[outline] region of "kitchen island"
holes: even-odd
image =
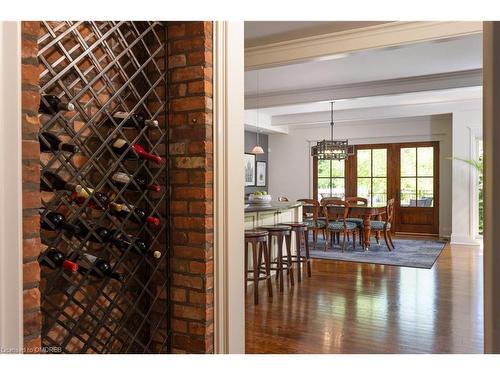
[[[275,225],[283,222],[298,221],[302,221],[302,202],[281,202],[273,201],[266,205],[257,205],[246,202],[245,207],[245,229],[253,229],[262,225]]]

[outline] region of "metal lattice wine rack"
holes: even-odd
[[[168,258],[168,217],[167,170],[166,163],[156,165],[149,161],[129,160],[112,152],[109,144],[117,136],[141,145],[148,151],[165,159],[167,155],[168,133],[166,106],[167,76],[166,28],[161,22],[66,22],[43,22],[41,35],[38,41],[39,52],[41,93],[59,96],[62,102],[73,103],[75,110],[49,115],[41,115],[41,132],[50,132],[66,142],[76,145],[79,150],[75,155],[65,152],[41,153],[41,171],[53,171],[69,182],[84,186],[90,195],[83,203],[75,204],[67,191],[42,192],[41,221],[49,210],[64,214],[71,224],[83,223],[89,230],[87,237],[79,239],[66,231],[41,230],[42,243],[60,250],[71,260],[76,259],[84,252],[107,260],[115,271],[123,275],[122,281],[107,277],[97,277],[87,272],[71,273],[61,268],[42,267],[41,287],[43,324],[41,344],[45,347],[57,347],[64,353],[165,353],[169,351]],[[152,248],[162,252],[160,259],[135,253],[132,245],[123,251],[108,243],[103,244],[87,241],[92,236],[98,236],[94,230],[98,225],[147,240]],[[102,211],[91,208],[97,202],[94,192],[104,193],[116,202],[141,208],[162,221],[159,227],[133,224],[130,214],[125,220],[111,215],[109,207]],[[114,184],[110,178],[114,172],[123,172],[161,186],[161,192],[142,191],[136,192]],[[140,113],[159,122],[159,128],[140,126],[125,129],[112,115],[118,111]]]

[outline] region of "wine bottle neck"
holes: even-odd
[[[62,142],[61,142],[58,147],[60,151],[63,151],[72,153],[76,153],[80,150],[77,147],[77,146],[70,144]]]
[[[157,120],[145,120],[144,122],[146,126],[150,127],[155,128],[159,126],[159,124]]]

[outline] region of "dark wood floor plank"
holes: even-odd
[[[268,299],[264,284],[259,291],[260,304],[255,306],[252,299],[253,287],[248,288],[246,308],[246,353],[483,353],[483,290],[482,251],[477,247],[447,245],[431,270],[322,260],[313,260],[313,274],[311,278],[304,277],[301,284],[296,283],[295,287],[285,287],[284,293],[280,295],[273,277],[274,297]]]

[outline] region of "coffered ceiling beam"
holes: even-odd
[[[385,95],[391,95],[404,93],[451,89],[479,86],[482,86],[482,69],[471,70],[396,79],[357,83],[316,88],[277,92],[258,95],[249,95],[245,96],[245,109],[266,108],[270,107],[328,101],[335,97],[336,100]]]
[[[454,38],[482,32],[482,22],[463,22],[451,21],[447,22],[427,21],[410,22],[398,21],[378,25],[332,33],[319,35],[247,48],[245,50],[245,70],[260,69],[293,64],[302,62],[332,59],[344,54],[369,49],[391,47],[400,45],[441,39]]]
[[[475,99],[446,101],[434,103],[412,104],[350,109],[340,110],[335,111],[335,122],[336,126],[349,126],[348,122],[386,119],[436,115],[450,113],[458,110],[462,111],[473,110],[481,111],[481,97]],[[317,127],[329,125],[330,115],[329,111],[273,116],[272,119],[272,125],[276,127],[286,126],[290,129],[301,127]]]
[[[259,131],[266,134],[288,134],[288,126],[272,126],[272,117],[267,114],[263,113],[259,113],[259,111],[253,110],[245,110],[245,118],[244,120],[245,130],[254,131]]]

